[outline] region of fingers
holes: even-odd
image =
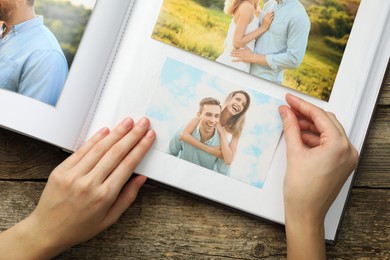
[[[329,134],[340,134],[339,130],[334,124],[332,119],[328,115],[325,111],[320,108],[297,97],[287,93],[286,98],[287,103],[291,106],[291,108],[297,111],[303,115],[303,116],[312,121],[315,127],[318,131],[321,134],[325,132]]]
[[[335,115],[335,114],[328,112],[327,111],[328,116],[332,121],[335,126],[336,126],[341,134],[346,137],[347,136],[343,127],[339,121],[337,119]]]
[[[150,147],[154,138],[154,132],[150,131],[146,136],[145,134],[148,130],[150,123],[148,119],[144,117],[138,121],[136,125],[125,135],[109,149],[103,157],[92,170],[91,175],[95,182],[101,183],[117,168],[122,169],[124,164],[126,167],[125,171],[132,173],[135,168],[146,152]],[[127,180],[130,175],[127,175],[126,182]]]
[[[301,131],[299,126],[297,117],[295,115],[288,106],[280,106],[279,108],[279,112],[281,116],[283,124],[283,128],[286,141],[287,153],[287,154],[294,153],[295,153],[296,150],[300,149],[304,146],[303,145],[301,137]]]
[[[130,118],[125,118],[119,125],[115,127],[111,133],[101,140],[95,144],[93,146],[90,150],[80,161],[73,169],[78,175],[84,175],[91,171],[102,158],[110,148],[124,136],[133,128],[134,124],[133,120]]]
[[[114,191],[119,192],[123,186],[128,180],[137,166],[144,157],[151,147],[155,139],[155,133],[153,130],[149,130],[136,145],[127,155],[120,163],[116,168],[108,177],[105,182],[107,186],[108,185],[113,187]]]
[[[117,221],[118,219],[135,200],[141,187],[145,183],[147,179],[145,176],[140,175],[129,181],[129,182],[124,186],[116,200],[107,213],[106,217],[103,224],[103,229],[107,228]]]
[[[319,146],[321,144],[321,140],[319,136],[314,134],[310,132],[303,132],[301,135],[302,140],[304,144],[310,148],[313,148]]]
[[[66,170],[67,170],[73,167],[90,151],[92,147],[110,133],[109,129],[105,127],[100,130],[96,133],[74,153],[65,160],[61,165]]]
[[[313,122],[307,120],[303,118],[300,118],[296,115],[298,118],[298,123],[301,130],[302,131],[308,131],[314,134],[319,135],[319,132],[313,123]]]

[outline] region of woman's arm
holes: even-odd
[[[237,11],[238,18],[236,22],[236,28],[233,40],[233,44],[236,49],[244,47],[248,43],[253,40],[259,37],[267,31],[268,31],[274,17],[274,13],[270,12],[265,15],[263,19],[262,24],[259,28],[252,32],[247,34],[245,34],[247,27],[253,18],[253,6],[247,3],[243,3]]]
[[[324,220],[328,210],[337,196],[343,185],[357,164],[358,153],[349,141],[342,126],[333,114],[327,112],[301,99],[288,94],[285,99],[291,107],[283,106],[279,109],[283,122],[287,154],[287,167],[284,182],[284,193],[285,221],[287,241],[287,249],[288,259],[326,259],[324,232]]]
[[[140,188],[147,179],[143,176],[138,176],[128,181],[134,170],[151,146],[155,138],[155,134],[152,130],[148,130],[150,124],[149,120],[145,118],[134,124],[132,119],[127,118],[111,132],[107,128],[103,128],[73,154],[57,167],[53,171],[50,176],[36,208],[30,216],[4,232],[0,233],[0,250],[2,259],[50,259],[71,246],[88,240],[114,223],[120,216],[134,201]]]
[[[197,148],[214,156],[220,158],[224,159],[223,158],[220,146],[215,147],[209,146],[199,141],[195,138],[192,135],[192,134],[196,127],[199,123],[197,117],[194,117],[185,127],[180,135],[180,140],[181,140]]]
[[[229,143],[226,137],[226,134],[224,128],[219,124],[217,124],[217,129],[220,136],[221,151],[223,156],[224,161],[226,165],[231,165],[234,159],[239,139],[239,137],[237,136],[233,136],[231,142]]]

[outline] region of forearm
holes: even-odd
[[[53,246],[54,242],[50,239],[48,235],[43,232],[41,232],[29,217],[4,232],[0,233],[0,250],[1,254],[4,259],[50,259],[60,253],[62,250]]]
[[[264,26],[260,26],[259,28],[252,32],[243,36],[242,38],[235,42],[234,41],[234,46],[235,48],[239,48],[243,47],[248,43],[251,41],[256,39],[265,33],[267,30]]]
[[[180,140],[189,144],[205,152],[210,153],[211,153],[210,146],[207,145],[201,142],[196,139],[190,134],[185,133],[183,132],[180,136]]]
[[[296,218],[289,216],[287,212],[286,217],[286,223],[285,223],[287,243],[287,258],[290,259],[318,259],[316,260],[326,259],[325,245],[324,234],[324,228],[323,221],[317,221],[310,219],[305,219],[304,214],[306,213],[300,212],[302,217]]]
[[[269,67],[269,65],[265,55],[257,54],[253,53],[252,56],[250,63],[255,64],[257,64],[265,67]]]
[[[220,140],[222,155],[223,155],[223,159],[226,165],[231,165],[233,161],[234,157],[233,151],[232,151],[226,138],[222,137],[224,136],[222,134]]]

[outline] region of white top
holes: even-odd
[[[234,21],[234,19],[232,19],[228,31],[227,36],[224,42],[225,47],[224,51],[216,60],[216,61],[237,69],[247,72],[251,71],[250,70],[250,65],[249,63],[241,62],[234,62],[232,61],[236,58],[230,56],[231,52],[234,48],[233,40],[234,38],[234,34],[236,29],[236,25]],[[252,20],[248,25],[245,31],[245,35],[246,35],[256,30],[259,26],[259,19],[254,15]],[[254,39],[245,45],[252,51],[254,50],[255,44],[255,39]]]

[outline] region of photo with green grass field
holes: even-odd
[[[283,81],[283,85],[309,95],[328,101],[330,97],[348,39],[360,4],[360,0],[299,0],[305,8],[310,19],[311,27],[305,55],[302,62],[298,68],[285,70]],[[224,51],[224,43],[232,17],[224,13],[225,0],[164,0],[159,16],[152,34],[152,38],[192,53],[214,61]],[[267,0],[259,0],[259,6],[263,7]]]

